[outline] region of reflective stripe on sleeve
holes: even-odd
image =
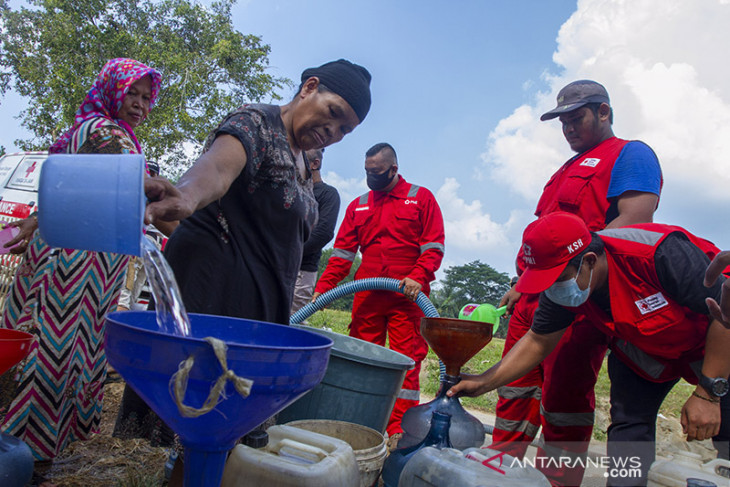
[[[334,248],[330,258],[335,257],[336,257],[344,259],[350,261],[354,261],[357,253],[348,251],[342,249]]]
[[[416,196],[418,191],[420,188],[420,186],[414,185],[412,184],[407,195],[407,197],[414,197]]]
[[[443,244],[436,242],[430,242],[420,246],[421,253],[423,253],[428,250],[431,249],[435,249],[439,250],[443,253],[445,252],[445,248]]]
[[[361,195],[358,202],[359,205],[364,205],[368,203],[368,197],[369,193],[364,193],[366,194]]]

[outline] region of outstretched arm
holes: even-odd
[[[145,212],[145,222],[150,223],[160,220],[168,222],[185,219],[197,210],[224,196],[234,181],[246,165],[247,155],[240,141],[231,135],[224,134],[217,137],[211,146],[182,177],[176,186],[163,178],[145,178],[145,193],[150,201]]]

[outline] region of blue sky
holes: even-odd
[[[551,173],[572,154],[556,122],[539,123],[539,114],[554,106],[557,90],[574,79],[591,78],[602,82],[609,91],[616,116],[614,130],[619,137],[644,140],[655,149],[663,166],[665,185],[656,221],[679,224],[730,249],[730,229],[723,211],[730,204],[727,156],[730,152],[730,67],[717,61],[718,47],[730,45],[730,6],[727,0],[593,0],[567,1],[510,0],[419,1],[239,0],[233,11],[234,26],[242,32],[259,35],[271,48],[271,73],[298,81],[301,70],[342,56],[367,67],[372,74],[373,105],[365,122],[338,144],[327,149],[324,160],[324,179],[339,188],[344,205],[366,190],[363,167],[365,150],[377,142],[387,141],[397,149],[401,173],[410,181],[431,189],[441,204],[447,226],[445,268],[478,259],[511,274],[523,227],[530,222],[538,196]],[[22,107],[12,95],[0,102],[5,116],[0,123],[0,143],[12,151],[14,139],[23,136],[10,116]],[[289,91],[281,94],[288,100],[294,93]]]
[[[254,1],[240,3],[234,11],[234,23],[241,31],[260,35],[272,48],[270,59],[273,72],[298,81],[301,70],[342,56],[367,67],[372,75],[372,108],[365,122],[340,143],[325,150],[324,178],[340,188],[344,204],[367,190],[364,181],[364,153],[373,144],[383,141],[391,143],[398,153],[400,170],[406,179],[429,188],[436,193],[448,175],[461,183],[459,194],[467,200],[479,199],[497,219],[508,220],[512,207],[505,199],[506,189],[490,181],[476,181],[475,174],[487,145],[487,134],[518,105],[530,100],[536,90],[549,88],[540,78],[543,72],[554,68],[551,58],[555,50],[558,30],[575,9],[575,1],[466,1],[462,2],[412,1],[334,2]],[[511,271],[511,258],[491,263],[488,256],[465,248],[452,253],[448,242],[459,235],[447,235],[447,266],[480,259],[504,271]]]

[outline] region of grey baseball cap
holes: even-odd
[[[575,110],[589,103],[606,103],[610,105],[609,97],[605,88],[600,84],[591,80],[577,80],[567,85],[559,91],[557,98],[557,107],[543,114],[540,118],[541,121],[551,120],[561,115],[561,114]]]

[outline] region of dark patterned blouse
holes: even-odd
[[[174,271],[188,312],[238,317],[288,324],[293,290],[301,260],[303,245],[317,217],[317,205],[313,195],[311,177],[305,180],[301,178],[288,142],[279,107],[272,105],[247,105],[229,115],[210,136],[206,144],[205,151],[220,133],[232,135],[241,142],[247,155],[247,163],[224,197],[193,214],[176,229],[166,246],[165,254]]]

